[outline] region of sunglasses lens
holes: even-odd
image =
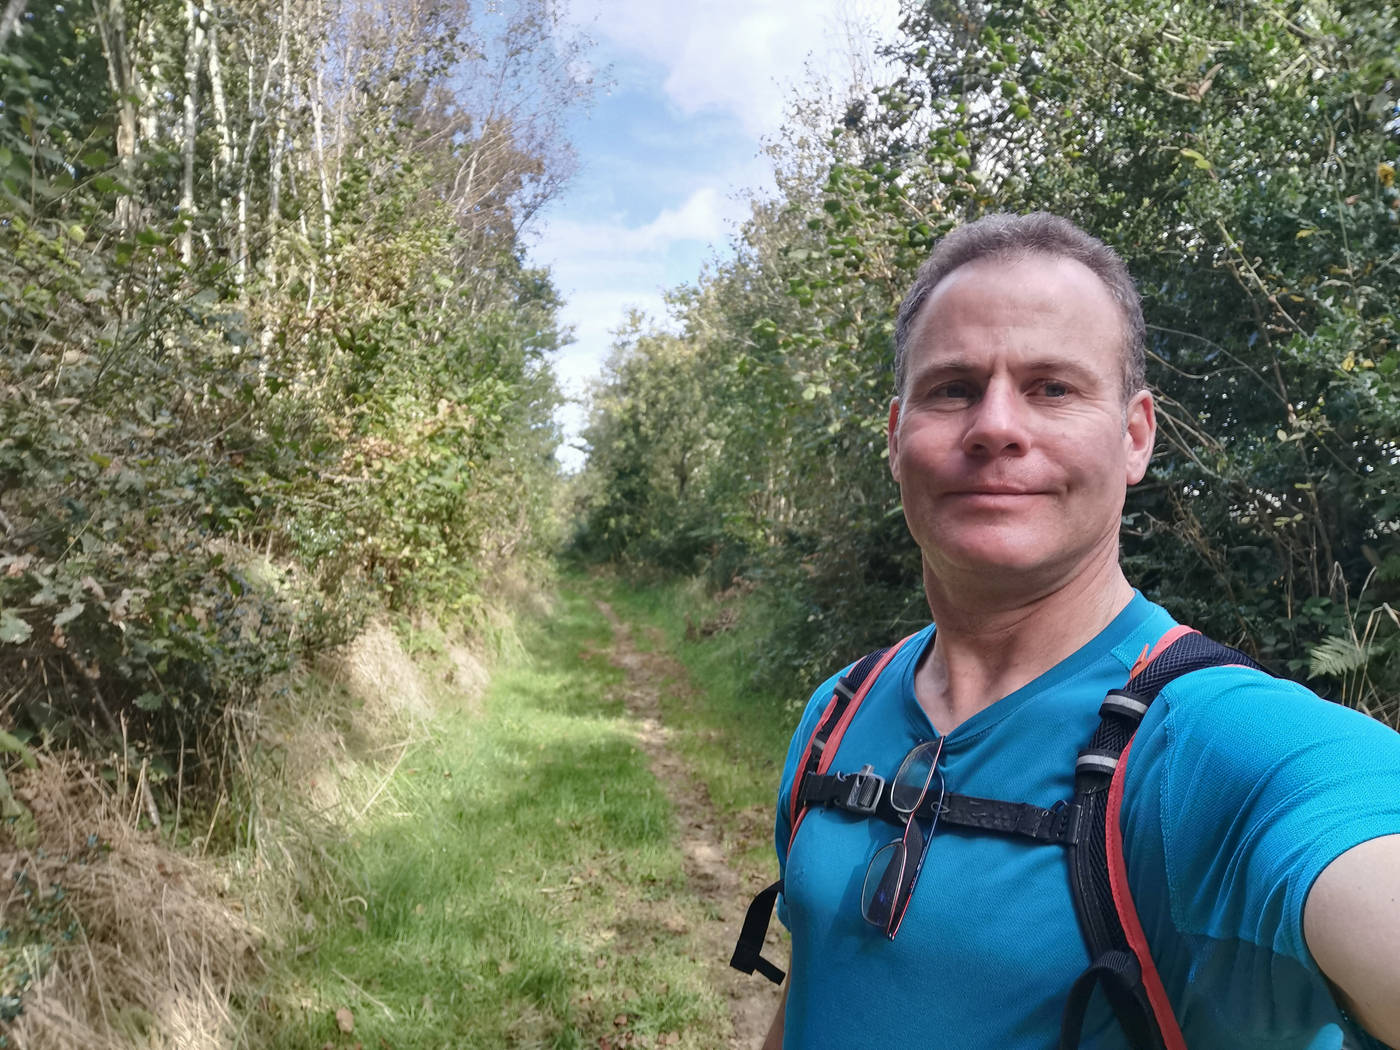
[[[862,893],[862,914],[867,921],[882,929],[887,929],[897,903],[906,865],[906,849],[903,841],[889,843],[877,853],[868,867]]]
[[[904,871],[902,876],[899,896],[906,904],[912,892],[913,884],[917,876],[925,854],[925,838],[917,820],[911,819],[906,826],[903,840],[905,859]]]
[[[933,778],[941,746],[941,740],[926,743],[912,750],[900,766],[890,787],[890,802],[897,811],[907,814],[917,808]]]

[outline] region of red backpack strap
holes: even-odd
[[[1100,709],[1100,724],[1077,760],[1073,809],[1078,832],[1070,850],[1071,882],[1076,910],[1092,963],[1071,987],[1062,1023],[1060,1050],[1077,1049],[1090,997],[1096,988],[1102,989],[1133,1047],[1142,1050],[1186,1050],[1184,1041],[1154,962],[1129,889],[1120,820],[1129,746],[1140,722],[1161,689],[1181,675],[1210,666],[1260,666],[1242,653],[1212,641],[1189,628],[1174,627],[1139,658],[1124,688],[1109,691]]]
[[[1107,869],[1114,905],[1130,950],[1138,961],[1141,983],[1166,1050],[1186,1050],[1185,1041],[1150,951],[1129,887],[1120,821],[1125,775],[1132,742],[1128,741],[1112,777],[1107,802],[1105,829]]]
[[[790,812],[792,825],[789,848],[807,807],[800,803],[802,785],[808,772],[824,774],[831,765],[850,721],[879,674],[909,638],[905,638],[891,647],[867,655],[838,680],[833,694],[808,741],[796,770],[791,790],[792,803]],[[750,903],[730,961],[731,967],[748,974],[758,972],[775,983],[782,983],[784,972],[761,955],[777,897],[784,887],[781,880],[763,889]]]
[[[1145,646],[1142,653],[1134,664],[1129,673],[1129,680],[1135,679],[1169,647],[1179,639],[1187,635],[1200,633],[1185,625],[1176,625],[1163,634],[1153,646],[1149,647]]]
[[[861,659],[837,682],[832,696],[808,741],[796,770],[790,790],[790,825],[789,848],[808,809],[801,801],[801,788],[808,773],[825,774],[831,766],[850,722],[879,675],[905,643],[914,636],[910,635],[886,649],[877,650]]]

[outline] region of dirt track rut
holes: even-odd
[[[638,742],[649,759],[650,769],[667,794],[676,813],[678,834],[689,889],[718,920],[702,924],[690,933],[696,941],[696,955],[710,965],[716,987],[728,1000],[733,1030],[728,1043],[729,1050],[758,1050],[778,1001],[775,987],[758,977],[742,975],[726,965],[748,901],[748,892],[726,859],[717,831],[717,818],[702,782],[692,777],[684,762],[669,745],[669,732],[661,716],[660,689],[663,680],[683,680],[686,672],[674,660],[659,652],[644,652],[636,646],[631,627],[620,619],[607,603],[599,601],[597,606],[612,628],[613,637],[608,656],[626,674],[625,704],[637,727]]]

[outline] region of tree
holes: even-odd
[[[510,562],[539,560],[551,539],[555,388],[544,358],[563,339],[549,275],[524,265],[521,231],[569,170],[560,114],[587,93],[568,73],[577,42],[563,38],[548,8],[531,0],[487,13],[456,3],[380,7],[316,0],[235,0],[213,5],[85,0],[33,6],[0,53],[0,575],[0,675],[8,683],[3,710],[20,730],[109,751],[120,738],[171,770],[194,774],[237,720],[225,718],[303,654],[344,639],[375,604],[470,616]]]
[[[895,494],[878,469],[889,386],[886,374],[894,310],[917,267],[941,232],[989,210],[1050,210],[1069,217],[1115,246],[1139,281],[1151,329],[1151,373],[1164,427],[1150,482],[1132,492],[1125,520],[1125,554],[1134,578],[1182,618],[1293,673],[1317,672],[1349,701],[1394,712],[1400,684],[1394,607],[1400,560],[1395,533],[1400,352],[1394,304],[1400,291],[1400,203],[1395,178],[1400,123],[1396,12],[1383,3],[1166,2],[1034,4],[935,0],[905,3],[901,35],[881,51],[891,73],[880,89],[825,113],[830,134],[796,137],[787,147],[781,198],[745,225],[735,255],[682,297],[684,330],[706,363],[705,395],[716,438],[711,530],[762,541],[747,569],[774,575],[786,609],[765,649],[785,671],[809,653],[828,666],[919,617],[916,554],[901,530]]]

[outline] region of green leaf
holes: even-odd
[[[154,693],[146,692],[136,697],[134,701],[135,705],[142,710],[152,712],[159,710],[163,704],[163,698],[159,695]]]
[[[52,622],[54,627],[61,627],[74,620],[84,611],[85,603],[81,601],[75,601],[55,615]]]
[[[32,633],[32,629],[28,623],[9,611],[0,611],[0,642],[15,644],[21,643],[29,639]]]
[[[32,751],[19,738],[0,728],[0,753],[10,753],[17,754],[23,764],[28,768],[35,768],[37,764]]]
[[[1185,158],[1191,160],[1196,168],[1209,171],[1214,166],[1203,155],[1194,149],[1186,148],[1181,148],[1179,152]]]
[[[1323,676],[1338,677],[1366,666],[1372,654],[1372,647],[1358,644],[1349,636],[1331,636],[1310,651],[1309,677]]]

